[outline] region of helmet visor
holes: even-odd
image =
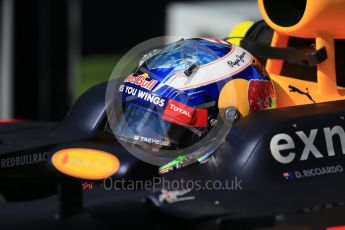
[[[150,149],[153,151],[157,152],[162,149],[171,150],[177,150],[186,148],[194,144],[202,139],[208,128],[199,128],[177,122],[168,122],[169,118],[163,116],[163,115],[151,110],[148,108],[144,108],[133,103],[129,103],[124,107],[123,112],[114,129],[115,135],[123,141],[132,143],[140,146],[145,149]]]

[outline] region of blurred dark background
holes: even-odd
[[[0,0],[0,119],[19,118],[37,120],[61,120],[79,95],[93,85],[108,80],[112,70],[121,55],[137,44],[148,39],[166,34],[167,16],[167,7],[172,4],[173,0],[145,1],[85,0]],[[192,1],[184,0],[177,3],[208,3],[200,9],[205,10],[213,7],[214,1]],[[212,10],[217,13],[207,17],[200,13],[207,21],[211,21],[217,16],[219,9],[223,9],[222,4]],[[177,17],[181,21],[177,22],[188,31],[192,30],[183,24],[190,20]],[[174,11],[184,9],[185,5],[179,5]],[[199,34],[209,34],[207,27]],[[226,25],[228,23],[218,16],[218,20]],[[188,4],[185,13],[188,19],[189,10]],[[215,27],[218,22],[212,22],[209,27]],[[174,18],[169,25],[175,25]],[[223,10],[225,16],[228,12]],[[226,4],[233,1],[227,0]],[[198,9],[192,5],[192,9]],[[196,11],[194,15],[200,14]],[[241,4],[246,1],[239,1]],[[229,28],[224,28],[226,32]]]
[[[152,2],[138,1],[122,1],[120,5],[118,1],[110,0],[29,0],[14,0],[14,36],[13,40],[14,54],[13,60],[15,64],[13,71],[14,79],[13,85],[15,89],[13,110],[15,117],[21,118],[51,120],[58,120],[63,118],[74,99],[85,89],[78,85],[77,79],[73,79],[74,71],[81,70],[77,66],[81,56],[89,57],[96,54],[95,60],[86,60],[85,65],[92,69],[97,61],[105,64],[99,68],[104,68],[105,76],[94,76],[97,80],[100,78],[105,80],[109,77],[113,63],[107,66],[107,62],[116,62],[116,57],[112,54],[124,52],[143,40],[164,34],[165,6],[169,1],[156,1]]]

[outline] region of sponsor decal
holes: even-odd
[[[324,135],[320,134],[324,137],[326,144],[327,152],[326,154],[322,154],[314,143],[316,136],[320,133],[319,129],[313,129],[306,133],[303,130],[295,132],[297,138],[304,144],[304,148],[302,153],[295,153],[295,140],[289,134],[283,133],[279,133],[273,136],[270,142],[270,150],[272,155],[275,160],[282,164],[288,164],[294,161],[294,160],[305,161],[311,158],[317,159],[327,157],[334,157],[336,154],[334,148],[334,138],[337,137],[339,138],[340,142],[335,142],[341,144],[342,154],[345,154],[345,132],[342,126],[335,126],[333,127],[326,127],[322,129]]]
[[[132,84],[137,85],[143,88],[144,89],[150,90],[156,85],[158,81],[153,79],[149,80],[148,79],[150,78],[148,74],[146,73],[136,76],[131,75],[123,82],[128,82]]]
[[[146,92],[139,90],[138,93],[137,97],[144,100],[149,102],[153,104],[158,106],[163,107],[165,103],[165,99],[163,99],[156,95]]]
[[[93,189],[94,182],[88,181],[84,182],[81,183],[83,190],[89,190]]]
[[[276,96],[274,91],[272,82],[268,80],[250,80],[248,84],[248,100],[250,109],[250,113],[255,112],[262,110],[269,109],[275,107]]]
[[[150,103],[160,107],[163,107],[165,104],[165,99],[162,98],[152,93],[141,90],[138,89],[130,86],[127,86],[121,85],[119,89],[120,92],[124,93],[129,96],[132,96]]]
[[[161,203],[166,202],[169,204],[184,201],[193,200],[196,198],[193,196],[189,196],[181,197],[189,193],[192,189],[181,190],[173,191],[169,191],[164,189],[161,192],[160,196],[159,194],[159,200]]]
[[[121,86],[120,84],[119,91],[121,93],[124,91],[125,87],[126,86],[122,84]]]
[[[146,137],[135,135],[134,138],[135,140],[151,144],[154,144],[164,146],[170,146],[170,142],[168,141],[155,139],[153,138]]]
[[[82,179],[91,180],[97,180],[106,178],[116,173],[120,166],[120,163],[117,157],[112,154],[99,150],[92,149],[78,148],[72,148],[68,149],[63,149],[53,154],[52,159],[52,163],[55,168],[60,172],[66,175]]]
[[[185,117],[192,118],[191,113],[195,112],[194,111],[193,109],[180,103],[176,102],[169,101],[168,106],[170,110],[176,112],[176,113]]]
[[[163,113],[163,119],[173,123],[180,124],[188,124],[197,127],[205,127],[207,126],[207,122],[208,112],[206,109],[195,109],[177,101],[170,99],[167,104],[165,109]]]
[[[243,51],[241,54],[237,54],[235,55],[236,59],[231,61],[230,60],[227,62],[229,66],[233,68],[233,67],[243,65],[241,64],[245,63],[244,56],[245,58],[246,52]]]
[[[321,176],[328,175],[343,173],[344,169],[343,166],[339,165],[336,165],[334,166],[320,167],[308,169],[298,170],[290,172],[283,173],[283,177],[286,177],[284,178],[290,180],[293,179],[301,179],[305,178]]]
[[[312,97],[311,96],[309,92],[308,88],[306,88],[306,92],[304,92],[301,90],[293,86],[289,85],[288,88],[289,88],[289,92],[295,92],[299,94],[304,95],[311,101],[314,103],[316,103]]]
[[[42,153],[25,154],[18,156],[9,157],[3,158],[1,160],[1,168],[6,168],[22,166],[26,165],[37,164],[42,163],[47,161],[47,160],[50,156],[50,152],[40,152]]]

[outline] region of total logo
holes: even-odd
[[[284,164],[288,164],[292,162],[296,159],[298,159],[301,161],[305,161],[311,158],[317,158],[332,157],[336,155],[334,148],[334,139],[337,137],[341,141],[335,142],[341,144],[342,154],[345,154],[345,132],[342,126],[335,126],[331,128],[329,127],[324,127],[320,133],[320,129],[313,129],[306,133],[303,131],[296,131],[295,133],[297,138],[298,138],[302,141],[304,145],[304,150],[300,153],[296,152],[295,140],[288,134],[284,133],[280,133],[273,136],[270,142],[270,150],[272,155],[277,162]],[[325,140],[327,151],[327,153],[321,153],[314,143],[315,139],[317,135],[322,135]],[[321,132],[323,131],[323,135]]]
[[[170,103],[169,106],[170,106],[170,110],[172,110],[182,115],[186,116],[190,118],[192,117],[190,113],[192,113],[188,110],[186,110],[173,104],[174,103]]]
[[[206,109],[195,109],[177,101],[170,99],[168,102],[166,107],[163,113],[163,119],[170,122],[181,125],[183,125],[187,124],[196,127],[205,127],[207,126],[207,122],[208,112]]]
[[[136,76],[131,75],[123,82],[128,82],[141,87],[145,89],[150,90],[156,85],[158,81],[153,79],[151,80],[146,80],[150,78],[148,74],[146,73],[144,73],[144,74]]]

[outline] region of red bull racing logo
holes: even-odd
[[[130,75],[124,82],[128,82],[132,84],[137,85],[145,89],[150,90],[156,85],[158,81],[153,79],[149,80],[146,80],[150,78],[148,74],[146,73],[145,73],[137,76]]]

